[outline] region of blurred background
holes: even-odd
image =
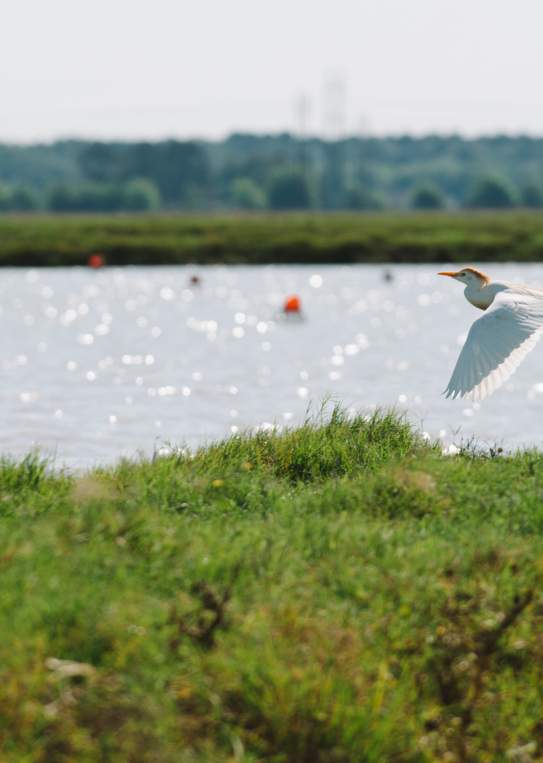
[[[542,108],[539,82],[543,9],[537,0],[519,0],[515,4],[464,0],[340,0],[332,7],[328,2],[276,0],[272,5],[246,0],[157,0],[152,4],[123,0],[74,3],[69,0],[21,0],[5,13],[0,61],[1,110],[0,133],[0,211],[100,212],[176,210],[364,210],[540,207],[543,203]]]
[[[511,447],[540,443],[543,364],[535,351],[503,391],[481,405],[440,397],[475,314],[455,284],[436,278],[437,263],[479,264],[493,276],[543,285],[543,107],[540,84],[543,7],[538,0],[497,3],[493,0],[352,0],[322,1],[188,0],[95,0],[91,2],[20,0],[3,13],[0,53],[0,331],[4,339],[0,367],[0,450],[21,456],[36,446],[77,467],[185,444],[190,447],[243,430],[296,425],[330,398],[352,411],[397,406],[446,450],[464,438]]]

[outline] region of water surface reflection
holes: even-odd
[[[36,445],[57,456],[57,462],[80,466],[102,463],[141,451],[148,453],[170,442],[192,446],[250,427],[291,424],[301,421],[311,405],[316,410],[326,395],[355,410],[394,405],[406,409],[417,426],[448,444],[474,434],[479,440],[509,446],[542,444],[539,422],[543,405],[543,345],[531,354],[507,386],[481,405],[441,398],[462,341],[477,312],[464,300],[460,286],[438,279],[435,266],[399,266],[387,269],[393,277],[385,280],[382,266],[338,266],[211,267],[200,270],[201,283],[189,283],[194,270],[178,267],[108,269],[94,272],[86,269],[2,270],[0,285],[0,327],[2,334],[0,452],[21,455]],[[487,269],[497,277],[543,285],[543,265],[493,266]],[[286,294],[301,296],[306,321],[286,321],[277,316]]]

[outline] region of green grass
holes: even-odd
[[[543,256],[543,214],[520,211],[492,213],[364,214],[311,214],[236,216],[184,216],[38,216],[0,217],[0,266],[83,265],[92,253],[103,252],[110,264],[252,263],[257,264],[273,263],[434,262],[539,261]]]
[[[395,413],[349,419],[338,409],[330,417],[287,432],[237,436],[191,455],[182,452],[74,476],[53,471],[36,456],[0,463],[0,761],[49,762],[62,761],[330,762],[539,760],[543,754],[543,454],[481,455],[467,450],[452,458],[419,438]]]

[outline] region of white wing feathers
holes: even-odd
[[[514,372],[528,353],[533,349],[540,337],[543,327],[543,294],[537,294],[509,289],[498,293],[489,309],[471,327],[445,392],[446,397],[468,396],[474,400],[481,400],[499,388]]]

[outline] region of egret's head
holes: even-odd
[[[468,267],[456,272],[448,271],[439,272],[438,275],[448,276],[460,282],[466,286],[470,286],[480,288],[484,286],[490,282],[490,277],[474,268]]]

